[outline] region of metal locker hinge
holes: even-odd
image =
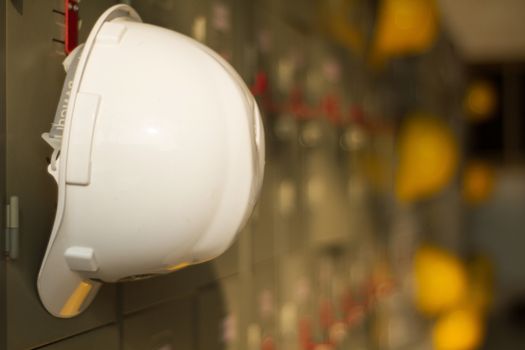
[[[17,196],[11,196],[9,202],[6,206],[6,219],[5,238],[5,242],[4,255],[11,259],[17,259],[19,250],[19,201]]]

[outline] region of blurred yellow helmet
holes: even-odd
[[[435,350],[472,350],[478,348],[483,339],[484,332],[483,319],[478,311],[472,308],[466,307],[462,307],[450,311],[438,318],[433,327],[432,334],[433,345]]]
[[[438,314],[459,304],[466,297],[468,288],[467,273],[464,266],[458,258],[444,250],[433,246],[422,246],[416,253],[414,261],[415,293],[415,300],[417,308],[423,313],[430,316]]]
[[[399,162],[396,177],[395,191],[399,200],[408,202],[428,197],[442,190],[451,180],[455,173],[458,162],[458,148],[456,140],[450,128],[440,119],[422,114],[410,116],[402,125],[398,147]]]
[[[462,188],[462,194],[463,198],[467,203],[476,204],[486,201],[491,195],[493,191],[495,178],[494,170],[488,163],[481,161],[470,161],[465,168],[463,175]]]
[[[435,2],[434,0],[382,0],[380,6],[375,36],[373,44],[373,59],[380,62],[392,56],[415,53],[422,53],[426,51],[433,45],[438,32],[438,15]]]
[[[494,115],[494,111],[497,105],[497,95],[496,90],[491,82],[484,80],[476,80],[470,84],[467,90],[464,103],[467,118],[472,121],[480,121],[488,119]]]

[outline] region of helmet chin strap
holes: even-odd
[[[77,68],[84,44],[78,46],[69,54],[63,62],[63,66],[66,73],[66,77],[63,86],[54,119],[52,123],[50,131],[42,134],[41,137],[50,145],[53,150],[48,168],[48,172],[55,180],[58,185],[58,173],[59,159],[66,114],[70,99],[72,85],[74,76]]]
[[[66,76],[61,93],[54,119],[52,123],[50,131],[42,134],[42,138],[54,149],[51,157],[51,162],[48,171],[57,181],[56,176],[58,172],[58,160],[60,153],[61,146],[66,114],[70,99],[72,84],[82,51],[84,45],[80,45],[69,54],[63,62],[63,66],[66,72]]]

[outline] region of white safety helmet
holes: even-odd
[[[228,63],[211,50],[190,38],[163,28],[143,23],[137,13],[128,5],[117,5],[106,11],[96,23],[85,44],[68,56],[65,63],[67,75],[52,130],[42,136],[54,149],[49,171],[58,183],[58,204],[53,229],[38,277],[38,291],[44,307],[56,317],[72,317],[79,314],[91,303],[102,282],[115,282],[166,273],[187,265],[203,262],[218,256],[227,249],[250,215],[261,187],[264,165],[264,133],[257,105],[244,83]]]

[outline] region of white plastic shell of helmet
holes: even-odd
[[[38,290],[44,307],[56,317],[71,317],[80,313],[89,305],[100,286],[100,281],[113,282],[145,275],[166,273],[177,266],[202,262],[217,257],[229,247],[251,213],[261,186],[264,167],[264,133],[257,105],[243,82],[228,63],[211,50],[190,38],[163,28],[142,23],[135,11],[127,5],[117,5],[105,12],[94,27],[82,51],[72,84],[56,177],[59,189],[57,211],[52,233],[38,278]]]

